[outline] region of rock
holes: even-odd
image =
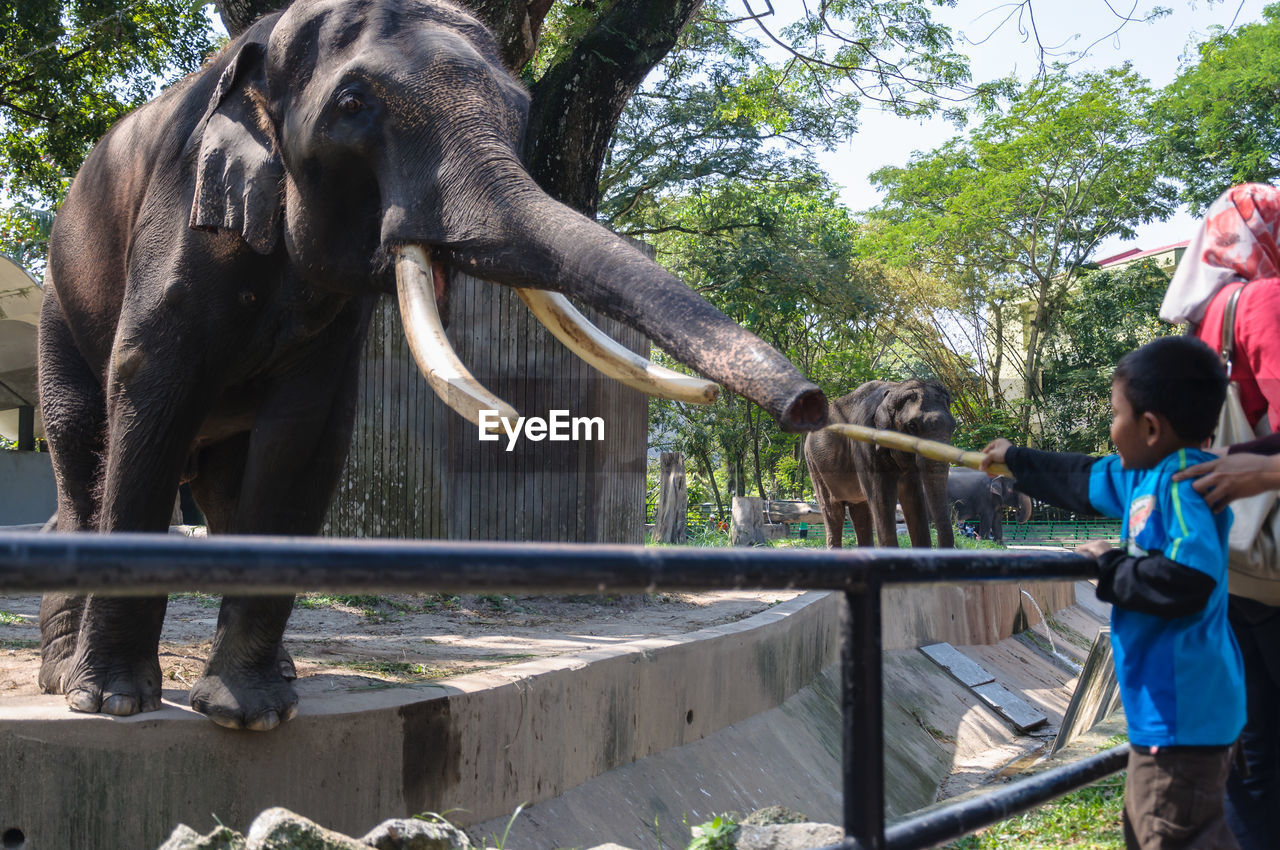
[[[204,837],[185,824],[179,824],[159,850],[245,850],[245,837],[222,825]]]
[[[844,840],[844,830],[834,825],[809,822],[796,824],[758,825],[744,824],[740,826],[736,839],[736,850],[807,850],[839,844]]]
[[[630,850],[632,849],[615,843],[604,843],[606,844],[596,845],[588,850]]]
[[[447,823],[417,819],[392,819],[384,822],[358,840],[364,844],[382,850],[469,850],[472,846],[468,837],[464,832]]]
[[[808,818],[803,814],[780,805],[775,805],[756,810],[740,821],[744,824],[759,825],[794,824],[808,822]]]
[[[261,812],[249,828],[245,850],[369,850],[369,845],[323,827],[286,809],[277,807]]]

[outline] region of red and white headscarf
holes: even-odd
[[[1277,245],[1277,235],[1280,230],[1280,189],[1261,184],[1243,184],[1230,188],[1208,208],[1203,225],[1190,242],[1169,286],[1160,309],[1159,317],[1170,322],[1199,322],[1214,294],[1225,284],[1280,277],[1280,249]]]

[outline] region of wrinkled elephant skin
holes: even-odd
[[[894,503],[901,503],[912,547],[931,547],[930,520],[936,529],[939,547],[954,547],[954,538],[945,499],[948,464],[819,431],[806,436],[805,457],[827,530],[827,546],[841,548],[846,510],[852,521],[859,546],[873,546],[873,533],[880,546],[898,547]],[[900,432],[926,439],[949,443],[955,428],[949,392],[939,383],[913,380],[900,383],[873,381],[861,385],[851,393],[831,402],[830,420]]]
[[[951,468],[947,483],[947,501],[952,513],[953,520],[958,523],[975,518],[979,523],[979,539],[1003,540],[1002,516],[1004,506],[1018,508],[1017,520],[1020,524],[1029,521],[1032,508],[1031,498],[1017,490],[1012,479],[1004,477],[991,477],[980,471],[962,468]]]
[[[434,0],[297,0],[283,12],[263,17],[202,69],[118,123],[87,158],[54,222],[39,341],[41,405],[59,487],[58,531],[164,531],[180,481],[188,481],[213,533],[313,534],[318,531],[341,470],[353,426],[359,358],[375,299],[401,286],[444,305],[452,269],[499,284],[569,294],[649,335],[684,363],[756,401],[793,431],[824,425],[826,398],[777,352],[738,326],[626,242],[541,192],[520,163],[529,94],[500,64],[492,36],[463,10]],[[42,688],[63,695],[76,711],[127,715],[157,708],[161,698],[157,646],[166,599],[50,596],[42,604]],[[192,705],[227,728],[271,729],[297,712],[290,662],[281,642],[292,598],[224,598],[207,668],[191,690]]]

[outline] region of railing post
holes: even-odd
[[[861,850],[882,850],[885,845],[883,707],[881,612],[881,584],[873,579],[860,590],[845,592],[846,614],[842,627],[843,808],[846,845]]]

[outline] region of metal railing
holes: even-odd
[[[1128,745],[1010,784],[967,801],[939,807],[886,828],[884,809],[884,751],[880,590],[886,584],[1028,579],[1076,579],[1096,575],[1095,562],[1072,553],[1044,551],[870,549],[808,550],[655,547],[540,543],[487,543],[224,536],[193,540],[174,535],[0,533],[0,593],[60,592],[139,595],[186,591],[237,594],[292,593],[299,590],[338,592],[642,592],[736,588],[830,590],[843,593],[848,612],[842,623],[843,823],[846,833],[843,850],[904,850],[934,846],[1003,819],[1123,769]]]

